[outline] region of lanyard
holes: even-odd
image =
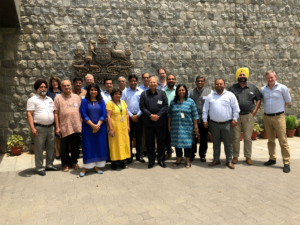
[[[122,116],[122,104],[120,100],[120,105],[121,107],[119,107],[113,100],[113,102],[119,109],[121,113],[121,117]]]

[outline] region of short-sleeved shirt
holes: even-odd
[[[239,83],[237,83],[228,88],[228,91],[230,91],[235,94],[236,97],[238,101],[240,109],[240,113],[250,113],[254,110],[255,106],[255,101],[261,100],[262,96],[259,90],[255,85],[248,83],[246,85],[243,89]]]
[[[275,113],[284,112],[285,110],[285,103],[287,103],[291,102],[291,97],[288,88],[284,85],[277,82],[276,81],[274,86],[271,90],[268,85],[266,85],[260,89],[263,96],[264,104],[264,113],[270,114]]]
[[[31,111],[35,112],[33,114],[34,123],[36,123],[44,125],[49,125],[54,123],[54,105],[53,101],[50,97],[46,96],[44,98],[37,94],[28,99],[27,104],[27,111]]]
[[[168,107],[169,105],[170,107],[171,101],[173,101],[176,94],[176,89],[175,85],[171,91],[168,87],[167,85],[163,90],[164,90],[167,96],[168,100]]]
[[[62,137],[65,137],[74,133],[80,133],[81,131],[81,119],[79,110],[81,102],[81,100],[79,96],[75,94],[71,93],[71,95],[67,97],[62,93],[55,98],[54,103],[54,110],[58,112],[61,134],[62,132]]]

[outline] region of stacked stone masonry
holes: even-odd
[[[147,72],[154,76],[158,67],[167,67],[167,72],[176,75],[178,83],[185,83],[192,89],[196,75],[204,75],[207,79],[209,85],[213,85],[215,78],[220,77],[225,78],[228,86],[235,81],[235,72],[238,67],[245,66],[250,67],[250,81],[260,87],[265,84],[264,74],[267,70],[273,69],[277,72],[278,80],[289,87],[293,98],[293,106],[287,109],[287,113],[300,116],[300,103],[299,99],[300,83],[298,77],[300,70],[300,40],[299,36],[300,22],[300,0],[187,0],[183,1],[171,0],[21,0],[21,30],[0,30],[0,91],[2,97],[0,101],[0,142],[4,149],[7,136],[13,133],[18,133],[25,137],[26,144],[30,143],[29,129],[26,119],[26,100],[34,93],[33,86],[34,81],[39,78],[44,78],[48,80],[51,75],[58,75],[61,79],[74,77],[74,70],[71,65],[74,58],[74,49],[79,48],[87,49],[89,39],[97,40],[99,35],[105,35],[109,43],[117,41],[123,49],[130,49],[132,53],[131,59],[134,64],[133,72],[138,75]]]

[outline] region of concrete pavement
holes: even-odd
[[[172,167],[175,157],[167,161],[168,168],[164,169],[156,165],[153,169],[147,169],[147,165],[135,161],[125,170],[112,171],[108,164],[103,175],[99,175],[91,171],[83,178],[78,177],[80,171],[60,172],[48,172],[45,177],[37,176],[34,171],[34,158],[32,154],[24,153],[20,156],[13,156],[1,155],[0,172],[0,206],[0,224],[108,224],[224,224],[237,225],[244,224],[300,224],[300,160],[299,137],[288,138],[291,149],[291,173],[287,174],[282,172],[282,161],[279,147],[277,147],[278,157],[276,166],[266,167],[262,164],[268,160],[267,140],[260,139],[253,142],[253,166],[249,166],[242,161],[237,164],[235,170],[231,170],[225,167],[224,153],[222,149],[222,165],[210,169],[206,163],[201,163],[198,157],[188,170],[182,165],[177,168]],[[209,143],[208,156],[208,162],[212,160],[212,143]],[[55,160],[55,164],[60,166],[60,161]]]

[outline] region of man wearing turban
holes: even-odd
[[[240,113],[236,127],[234,127],[233,142],[233,158],[232,163],[235,164],[239,161],[238,160],[240,149],[240,140],[241,132],[243,132],[244,140],[244,156],[248,165],[252,165],[253,163],[251,159],[252,149],[252,140],[251,138],[253,130],[254,122],[254,117],[256,113],[260,106],[261,102],[262,96],[258,88],[254,85],[247,82],[249,75],[249,68],[239,68],[236,72],[236,78],[238,82],[230,87],[228,90],[235,94],[239,104],[240,109]]]

